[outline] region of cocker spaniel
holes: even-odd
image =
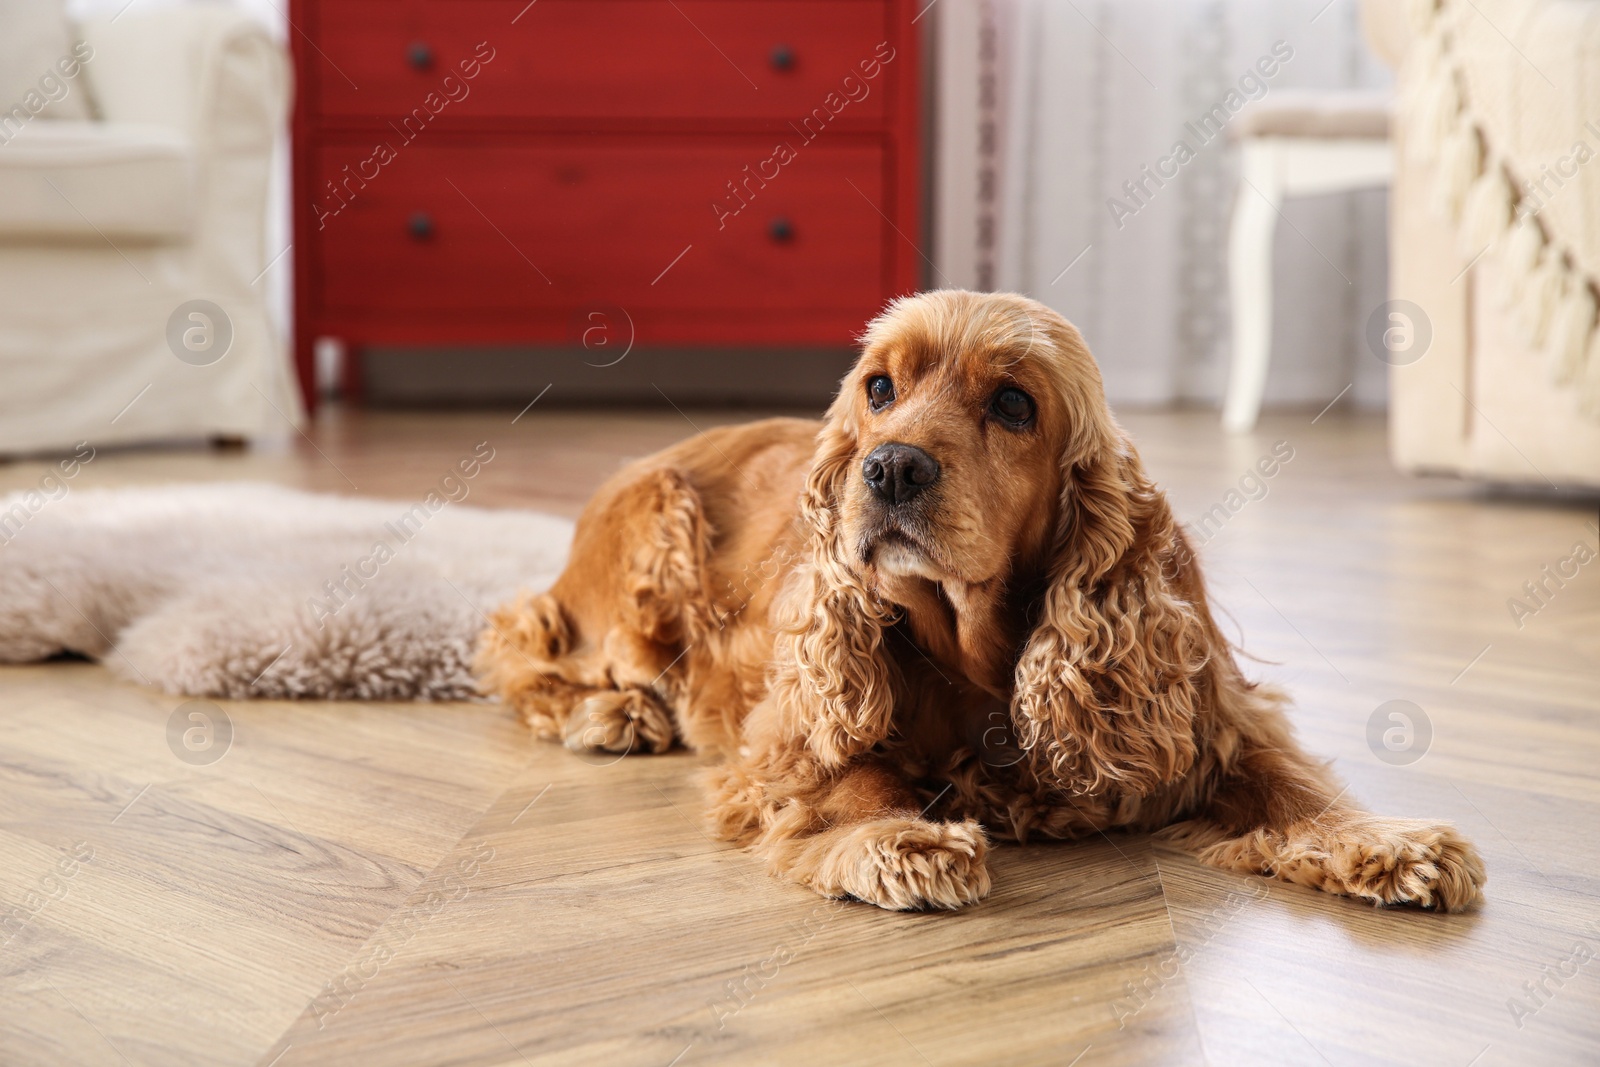
[[[989,839],[1075,838],[1105,830],[1155,831],[1211,864],[1384,903],[1458,911],[1478,900],[1485,870],[1474,848],[1449,825],[1364,813],[1292,738],[1281,694],[1246,680],[1211,614],[1201,573],[1169,506],[1108,408],[1097,367],[1076,329],[1048,307],[1018,296],[937,290],[895,302],[865,330],[863,351],[822,422],[776,419],[714,430],[628,466],[602,487],[579,520],[569,566],[549,591],[500,608],[483,636],[478,664],[484,687],[518,709],[536,732],[578,750],[663,752],[676,742],[720,757],[711,774],[711,806],[719,835],[763,855],[775,873],[831,898],[851,897],[890,909],[958,908],[987,894]]]

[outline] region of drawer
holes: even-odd
[[[600,136],[552,134],[503,138],[500,148],[438,140],[399,146],[388,163],[369,163],[373,150],[355,139],[323,145],[315,154],[323,214],[311,223],[322,310],[332,312],[391,311],[399,317],[469,320],[477,312],[543,314],[590,304],[639,309],[740,309],[850,308],[870,314],[885,295],[885,243],[891,234],[879,211],[886,187],[884,146],[871,136],[798,145],[786,164],[777,163],[770,137]],[[327,190],[329,180],[344,184],[344,207]],[[742,203],[728,191],[735,179],[744,193]]]
[[[556,119],[571,122],[609,118],[745,119],[782,126],[824,108],[826,114],[881,121],[896,54],[888,42],[888,4],[882,0],[544,0],[527,6],[520,0],[408,0],[328,0],[318,8],[317,42],[323,57],[307,56],[318,81],[315,96],[323,115],[398,120],[418,109],[486,118]]]

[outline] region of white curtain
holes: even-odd
[[[933,35],[934,137],[933,285],[1020,290],[1055,307],[1080,327],[1102,366],[1111,399],[1121,403],[1216,402],[1224,386],[1229,352],[1226,247],[1236,179],[1236,152],[1225,133],[1205,141],[1198,120],[1232,93],[1268,99],[1275,90],[1387,86],[1391,74],[1365,47],[1352,0],[941,0]],[[1348,399],[1371,407],[1384,402],[1385,369],[1365,348],[1360,335],[1368,313],[1386,299],[1386,192],[1375,190],[1287,201],[1278,225],[1272,367],[1266,403],[1323,405],[1350,384]],[[1194,151],[1181,165],[1172,155],[1180,139]],[[1173,177],[1151,178],[1159,166]]]

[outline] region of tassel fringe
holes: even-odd
[[[1501,266],[1498,297],[1507,308],[1513,329],[1530,348],[1543,350],[1554,383],[1575,390],[1578,409],[1588,418],[1600,421],[1600,299],[1592,282],[1547,236],[1530,202],[1522,199],[1511,176],[1475,124],[1463,92],[1463,83],[1450,52],[1455,5],[1439,0],[1399,0],[1415,37],[1401,68],[1397,98],[1407,160],[1433,169],[1431,191],[1435,206],[1456,228],[1462,257],[1471,260],[1494,248]]]
[[[1517,306],[1517,317],[1522,337],[1529,346],[1535,348],[1543,347],[1551,319],[1562,297],[1566,273],[1554,249],[1547,249],[1545,256],[1529,278],[1522,300]]]
[[[1489,167],[1473,184],[1467,194],[1463,215],[1461,231],[1464,243],[1461,250],[1463,255],[1475,257],[1500,240],[1510,226],[1514,211],[1512,191],[1500,167]]]
[[[1550,327],[1548,345],[1553,380],[1559,385],[1574,386],[1582,380],[1586,363],[1590,360],[1591,337],[1597,310],[1595,298],[1592,289],[1581,275],[1572,272],[1566,276],[1567,289],[1555,311]]]
[[[1501,301],[1504,307],[1514,307],[1521,301],[1544,248],[1544,237],[1539,225],[1532,217],[1528,217],[1512,229],[1505,243],[1502,264],[1502,280]]]
[[[1467,192],[1477,178],[1482,166],[1482,153],[1477,131],[1469,123],[1461,122],[1443,142],[1435,177],[1434,192],[1440,206],[1452,222],[1460,222]]]

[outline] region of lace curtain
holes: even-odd
[[[1225,385],[1229,350],[1226,252],[1236,178],[1236,150],[1213,109],[1281,90],[1388,86],[1391,73],[1366,49],[1353,0],[938,0],[933,36],[933,284],[1021,290],[1055,307],[1079,326],[1100,361],[1114,403],[1217,402]],[[1377,407],[1385,395],[1384,367],[1364,348],[1361,325],[1386,296],[1386,191],[1371,191],[1289,200],[1277,227],[1273,364],[1266,403],[1324,405],[1350,384],[1349,401]]]

